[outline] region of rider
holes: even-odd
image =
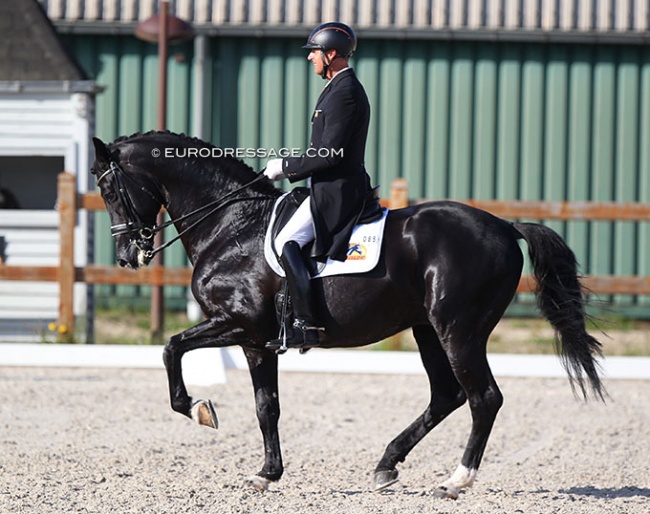
[[[323,262],[329,258],[345,262],[351,233],[362,212],[366,195],[371,189],[370,179],[364,167],[364,156],[370,116],[370,107],[366,93],[349,64],[349,60],[356,48],[356,37],[354,31],[344,23],[330,22],[316,27],[309,36],[305,48],[311,50],[307,58],[313,64],[315,72],[328,81],[318,100],[311,119],[311,147],[302,156],[268,160],[264,174],[272,181],[287,178],[291,183],[310,178],[310,195],[300,206],[276,239],[276,249],[281,249],[281,260],[286,276],[295,316],[293,335],[286,342],[289,347],[311,348],[319,345],[319,331],[324,330],[317,319],[310,283],[310,277],[300,249],[315,238],[311,257]],[[268,349],[282,346],[282,339],[267,342]]]

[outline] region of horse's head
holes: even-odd
[[[122,148],[118,145],[107,145],[98,138],[93,138],[96,156],[91,171],[96,177],[96,181],[107,209],[111,224],[111,233],[115,238],[117,259],[120,266],[136,269],[149,263],[153,256],[153,236],[155,231],[156,217],[164,200],[161,190],[155,179],[147,170],[130,162],[128,147]],[[126,154],[126,163],[124,157],[122,153]]]

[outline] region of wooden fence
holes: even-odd
[[[169,286],[189,286],[193,269],[189,267],[176,267],[154,266],[133,270],[112,266],[87,265],[83,267],[74,267],[74,229],[77,210],[82,209],[93,211],[105,209],[104,202],[98,193],[77,194],[74,175],[63,172],[58,177],[58,207],[60,218],[60,261],[58,266],[13,266],[0,263],[0,280],[33,281],[53,281],[59,283],[59,311],[58,324],[67,339],[73,340],[74,333],[73,289],[75,281],[90,284],[105,284]],[[650,204],[601,202],[567,202],[471,200],[466,203],[490,212],[500,217],[514,219],[567,220],[650,221]],[[584,285],[595,294],[650,295],[650,277],[638,276],[588,276],[584,278]],[[409,206],[408,187],[405,179],[397,179],[391,185],[389,197],[382,200],[382,205],[395,209]],[[526,274],[521,279],[517,292],[530,292],[535,288],[535,280]]]

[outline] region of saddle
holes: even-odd
[[[298,208],[309,196],[309,189],[305,187],[297,187],[285,195],[276,208],[274,221],[269,232],[271,242],[275,239]],[[386,215],[379,202],[379,185],[367,192],[362,211],[357,221],[357,225],[369,224],[379,220]],[[287,293],[286,280],[283,286],[276,294],[275,303],[277,317],[284,330],[291,326],[293,311],[291,299]],[[302,248],[303,258],[312,277],[319,274],[324,264],[310,257],[313,241]],[[279,263],[280,259],[274,244],[269,245]]]
[[[287,194],[277,208],[275,217],[275,221],[271,229],[271,235],[274,240],[298,208],[309,196],[309,188],[305,187],[297,187]],[[365,197],[362,211],[356,224],[358,225],[371,223],[379,219],[383,216],[383,210],[379,202],[379,192],[380,186],[376,186],[368,191]],[[314,243],[310,243],[303,248],[303,256],[309,256],[312,244]]]

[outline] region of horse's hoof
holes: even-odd
[[[270,482],[271,481],[267,479],[258,475],[254,475],[244,480],[244,486],[251,487],[258,491],[263,492],[268,490]]]
[[[374,477],[374,490],[377,491],[384,489],[394,484],[399,480],[398,475],[398,471],[394,469],[392,470],[384,470],[375,472]]]
[[[438,486],[434,492],[434,495],[439,498],[457,500],[459,495],[459,491],[454,488],[449,487],[441,485],[442,486]]]
[[[191,418],[199,424],[216,429],[217,429],[219,425],[217,415],[211,400],[199,400],[194,403],[191,409]]]

